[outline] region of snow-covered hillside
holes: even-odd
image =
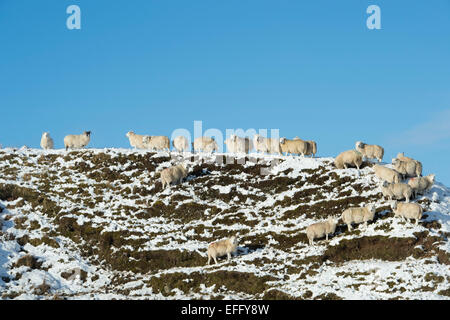
[[[359,175],[356,169],[336,170],[332,158],[277,157],[252,155],[235,159],[235,164],[221,164],[224,155],[184,155],[183,161],[191,165],[190,176],[183,184],[163,190],[158,179],[160,170],[178,162],[167,153],[153,153],[120,149],[85,150],[76,152],[2,149],[0,153],[0,290],[2,299],[112,299],[402,299],[450,299],[450,190],[438,182],[425,196],[415,199],[427,210],[418,226],[394,217],[388,202],[382,196],[370,163],[366,163]],[[323,239],[316,240],[314,246],[308,245],[304,228],[331,215],[339,216],[346,207],[376,203],[377,214],[368,227],[358,226],[350,233],[340,219],[336,233],[327,242]],[[217,265],[207,266],[207,244],[234,235],[239,237],[238,253],[229,264],[223,257]]]

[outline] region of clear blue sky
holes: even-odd
[[[27,1],[0,0],[0,145],[39,147],[41,133],[49,130],[58,148],[63,148],[63,137],[67,134],[92,130],[91,147],[130,147],[124,133],[130,130],[144,134],[170,136],[173,129],[184,128],[193,131],[193,120],[203,120],[203,128],[234,129],[279,129],[282,136],[317,140],[319,156],[336,156],[339,152],[353,148],[356,140],[385,146],[385,162],[401,151],[422,161],[425,174],[435,172],[438,180],[450,186],[449,160],[450,156],[450,0],[416,1],[367,1],[207,0],[78,1],[53,0]],[[79,4],[82,14],[81,30],[68,30],[66,7]],[[366,9],[371,3],[381,7],[381,30],[368,30]]]

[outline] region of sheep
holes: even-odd
[[[186,137],[182,136],[178,136],[172,141],[174,149],[179,152],[184,152],[188,150],[189,150],[189,145],[188,140]]]
[[[408,184],[402,183],[387,183],[385,182],[382,187],[381,189],[382,193],[385,198],[389,198],[389,200],[393,200],[394,198],[398,200],[405,199],[408,204],[410,200],[411,197],[412,199],[413,192],[412,188]]]
[[[309,143],[299,138],[294,138],[296,139],[291,140],[284,138],[280,138],[280,144],[281,152],[288,154],[290,153],[293,154],[298,154],[304,156],[307,154],[310,149],[312,154],[312,146],[309,145]]]
[[[317,143],[314,141],[306,141],[308,144],[308,150],[306,154],[307,155],[311,155],[312,157],[316,157],[315,156],[317,152]]]
[[[336,229],[337,223],[337,219],[331,217],[327,220],[322,222],[315,223],[307,227],[306,232],[308,240],[310,245],[313,245],[313,240],[316,238],[320,238],[324,236],[326,237],[326,241],[328,241],[328,235],[334,233]]]
[[[166,136],[144,136],[142,142],[146,149],[155,150],[162,150],[169,151],[170,149],[170,141],[168,137]]]
[[[49,133],[48,132],[44,132],[42,135],[40,144],[41,148],[45,150],[52,149],[54,148],[54,142],[52,138],[51,138]]]
[[[214,139],[214,138],[204,136],[195,139],[193,145],[195,151],[200,152],[210,152],[212,153],[214,151],[218,152],[219,150],[218,146]]]
[[[256,152],[269,153],[269,154],[274,153],[278,153],[278,155],[281,155],[281,148],[279,139],[273,138],[267,138],[262,136],[258,134],[255,134],[253,138],[253,145],[256,151]]]
[[[136,134],[132,131],[129,131],[126,135],[128,138],[132,147],[139,149],[145,149],[146,147],[143,142],[144,135],[140,135]]]
[[[315,156],[317,152],[317,143],[314,141],[308,140],[310,141],[306,141],[307,145],[308,145],[307,150],[305,154],[306,155],[312,155],[312,157],[316,157]],[[297,136],[292,140],[302,140]]]
[[[342,219],[344,223],[348,226],[348,230],[352,232],[352,223],[359,223],[364,222],[364,227],[367,227],[367,222],[373,220],[375,215],[375,207],[368,205],[370,206],[362,207],[356,207],[348,208],[344,210],[341,216]]]
[[[208,261],[207,263],[209,266],[211,258],[214,259],[215,264],[217,264],[217,257],[222,256],[226,254],[227,256],[227,260],[228,262],[231,258],[231,254],[236,252],[237,248],[237,240],[235,236],[232,236],[231,238],[215,242],[209,244],[207,252],[208,252]]]
[[[163,189],[173,183],[177,184],[182,182],[182,180],[188,176],[188,167],[185,165],[182,164],[178,165],[163,169],[160,174],[160,180],[162,184]]]
[[[426,192],[433,186],[435,178],[435,174],[430,174],[430,175],[423,177],[418,177],[412,178],[408,181],[408,185],[410,185],[413,191],[414,197],[416,197],[418,193],[423,194]]]
[[[78,135],[67,135],[64,139],[64,143],[66,150],[66,151],[70,148],[82,148],[86,146],[87,146],[90,141],[90,137],[91,133],[90,131],[86,131],[82,134]]]
[[[407,160],[405,161],[397,159],[394,159],[393,163],[394,169],[398,172],[399,172],[402,177],[402,178],[413,177],[420,177],[422,174],[422,163],[416,160]]]
[[[403,220],[415,219],[416,220],[415,224],[417,225],[423,214],[423,209],[419,204],[415,203],[404,203],[395,201],[393,206],[392,207],[394,214],[395,217],[402,217]]]
[[[348,165],[352,165],[356,166],[358,170],[359,170],[362,163],[362,154],[359,152],[355,150],[348,150],[341,153],[335,158],[335,162],[334,163],[336,167],[336,168],[341,169],[345,168],[346,170]]]
[[[400,153],[398,153],[396,157],[396,159],[403,161],[408,161],[415,160],[409,157],[404,156],[404,152]]]
[[[373,166],[373,169],[375,174],[380,180],[391,183],[399,183],[401,178],[400,174],[397,171],[378,164]]]
[[[369,145],[364,143],[358,140],[355,144],[355,149],[360,152],[361,152],[363,156],[367,159],[375,159],[375,158],[380,162],[382,161],[384,154],[384,148],[378,145]]]
[[[236,136],[234,134],[230,136],[230,138],[225,140],[225,142],[224,142],[227,146],[228,151],[234,153],[244,153],[248,154],[251,149],[253,149],[252,141],[247,137],[244,138]]]

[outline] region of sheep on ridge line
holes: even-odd
[[[129,139],[130,145],[135,148],[138,149],[144,149],[146,148],[143,142],[144,135],[135,134],[133,131],[129,131],[126,135]]]
[[[211,258],[214,260],[215,264],[217,264],[217,257],[224,256],[222,255],[227,255],[227,260],[228,262],[231,258],[231,254],[236,252],[237,248],[237,240],[235,236],[232,236],[231,238],[211,243],[208,247],[208,259],[207,263],[209,266]]]
[[[416,160],[407,160],[405,161],[397,159],[394,159],[393,164],[395,170],[400,173],[400,174],[403,178],[412,177],[420,177],[422,174],[422,163]]]
[[[363,156],[364,157],[368,159],[376,159],[380,162],[382,161],[384,154],[384,148],[378,145],[369,145],[364,143],[358,140],[355,144],[355,149],[360,152]]]
[[[280,138],[280,145],[281,151],[282,153],[291,154],[296,154],[304,156],[307,154],[309,149],[311,149],[311,154],[312,152],[312,147],[309,146],[308,142],[305,141],[299,138],[298,138],[291,140],[284,138]]]
[[[52,138],[51,138],[49,133],[48,132],[44,132],[41,138],[41,140],[40,145],[42,149],[46,150],[53,149],[54,147],[54,142]]]
[[[278,153],[278,155],[281,155],[281,148],[279,139],[275,138],[267,138],[262,136],[258,134],[255,134],[253,138],[253,145],[257,153],[258,152],[267,153],[271,154],[274,153]]]
[[[253,148],[252,141],[247,137],[243,138],[233,134],[227,139],[223,142],[227,145],[227,149],[229,152],[236,153],[244,153],[248,154],[250,150],[254,149]]]
[[[328,241],[328,235],[334,233],[336,229],[337,223],[337,219],[331,217],[327,220],[322,222],[318,222],[311,225],[307,227],[306,232],[308,240],[310,245],[313,245],[313,240],[317,238],[320,238],[324,236],[326,237],[326,241]]]
[[[348,150],[339,154],[335,159],[334,165],[335,163],[336,168],[341,169],[347,169],[348,165],[352,165],[356,166],[359,171],[360,167],[363,161],[362,158],[362,154],[359,152],[355,150]]]
[[[360,223],[364,222],[364,227],[367,227],[367,223],[368,221],[372,221],[375,215],[375,207],[371,206],[367,206],[365,207],[354,207],[348,208],[342,213],[341,217],[344,223],[348,225],[348,230],[351,231],[352,229],[352,223]]]
[[[212,153],[214,151],[218,152],[219,150],[218,146],[214,138],[203,136],[204,137],[199,137],[194,140],[193,145],[194,151],[199,152],[210,152]]]
[[[163,189],[173,183],[177,184],[182,182],[182,180],[188,176],[188,168],[185,164],[182,164],[178,165],[163,169],[160,174],[160,178],[162,185]]]
[[[189,145],[188,140],[186,137],[182,136],[178,136],[172,141],[174,149],[179,152],[184,152],[189,150]]]
[[[146,149],[161,151],[170,151],[170,141],[168,137],[166,136],[144,136],[143,139],[143,145],[144,145]]]
[[[86,131],[82,134],[78,135],[67,135],[64,139],[64,143],[66,150],[66,151],[70,148],[76,149],[81,148],[83,148],[89,144],[91,132],[90,131]]]

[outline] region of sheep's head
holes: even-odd
[[[428,177],[429,182],[434,183],[435,179],[435,174],[430,174]]]
[[[285,144],[286,140],[286,138],[282,137],[284,138],[280,138],[280,142],[281,144]]]
[[[49,133],[48,132],[44,132],[43,135],[43,137],[48,138],[49,137]]]
[[[364,144],[365,145],[363,142],[359,141],[358,140],[355,144],[356,149],[363,148],[364,148]]]
[[[397,200],[392,200],[390,203],[390,205],[392,209],[392,210],[396,210],[397,208],[398,203]]]
[[[134,133],[133,131],[129,131],[128,133],[127,131],[126,137],[130,138],[129,137],[135,134]]]
[[[85,131],[84,134],[85,136],[90,137],[91,133],[91,131]]]

